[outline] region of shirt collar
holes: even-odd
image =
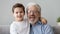
[[[37,21],[36,24],[40,24],[41,26],[42,22],[41,21]]]
[[[37,21],[35,25],[42,25],[42,22],[41,21]],[[31,27],[32,27],[31,23],[30,26]]]

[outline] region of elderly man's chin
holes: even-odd
[[[29,23],[31,24],[35,24],[37,20],[35,19],[29,19]]]

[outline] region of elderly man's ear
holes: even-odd
[[[43,23],[41,24],[47,24],[47,20],[43,17],[42,16],[39,20]]]

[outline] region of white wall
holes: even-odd
[[[46,18],[48,20],[48,24],[52,25],[56,25],[57,24],[56,20],[58,16],[59,18],[60,14],[60,3],[59,5],[60,1],[60,0],[0,0],[0,25],[10,25],[12,23],[13,19],[13,17],[11,9],[14,4],[18,2],[24,4],[24,6],[28,5],[26,4],[30,2],[35,2],[39,4],[39,6],[40,4],[42,9],[41,13],[42,11],[42,16]]]

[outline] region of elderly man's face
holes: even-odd
[[[29,22],[33,24],[37,22],[40,16],[40,14],[37,7],[35,6],[29,6],[28,9],[28,18]]]

